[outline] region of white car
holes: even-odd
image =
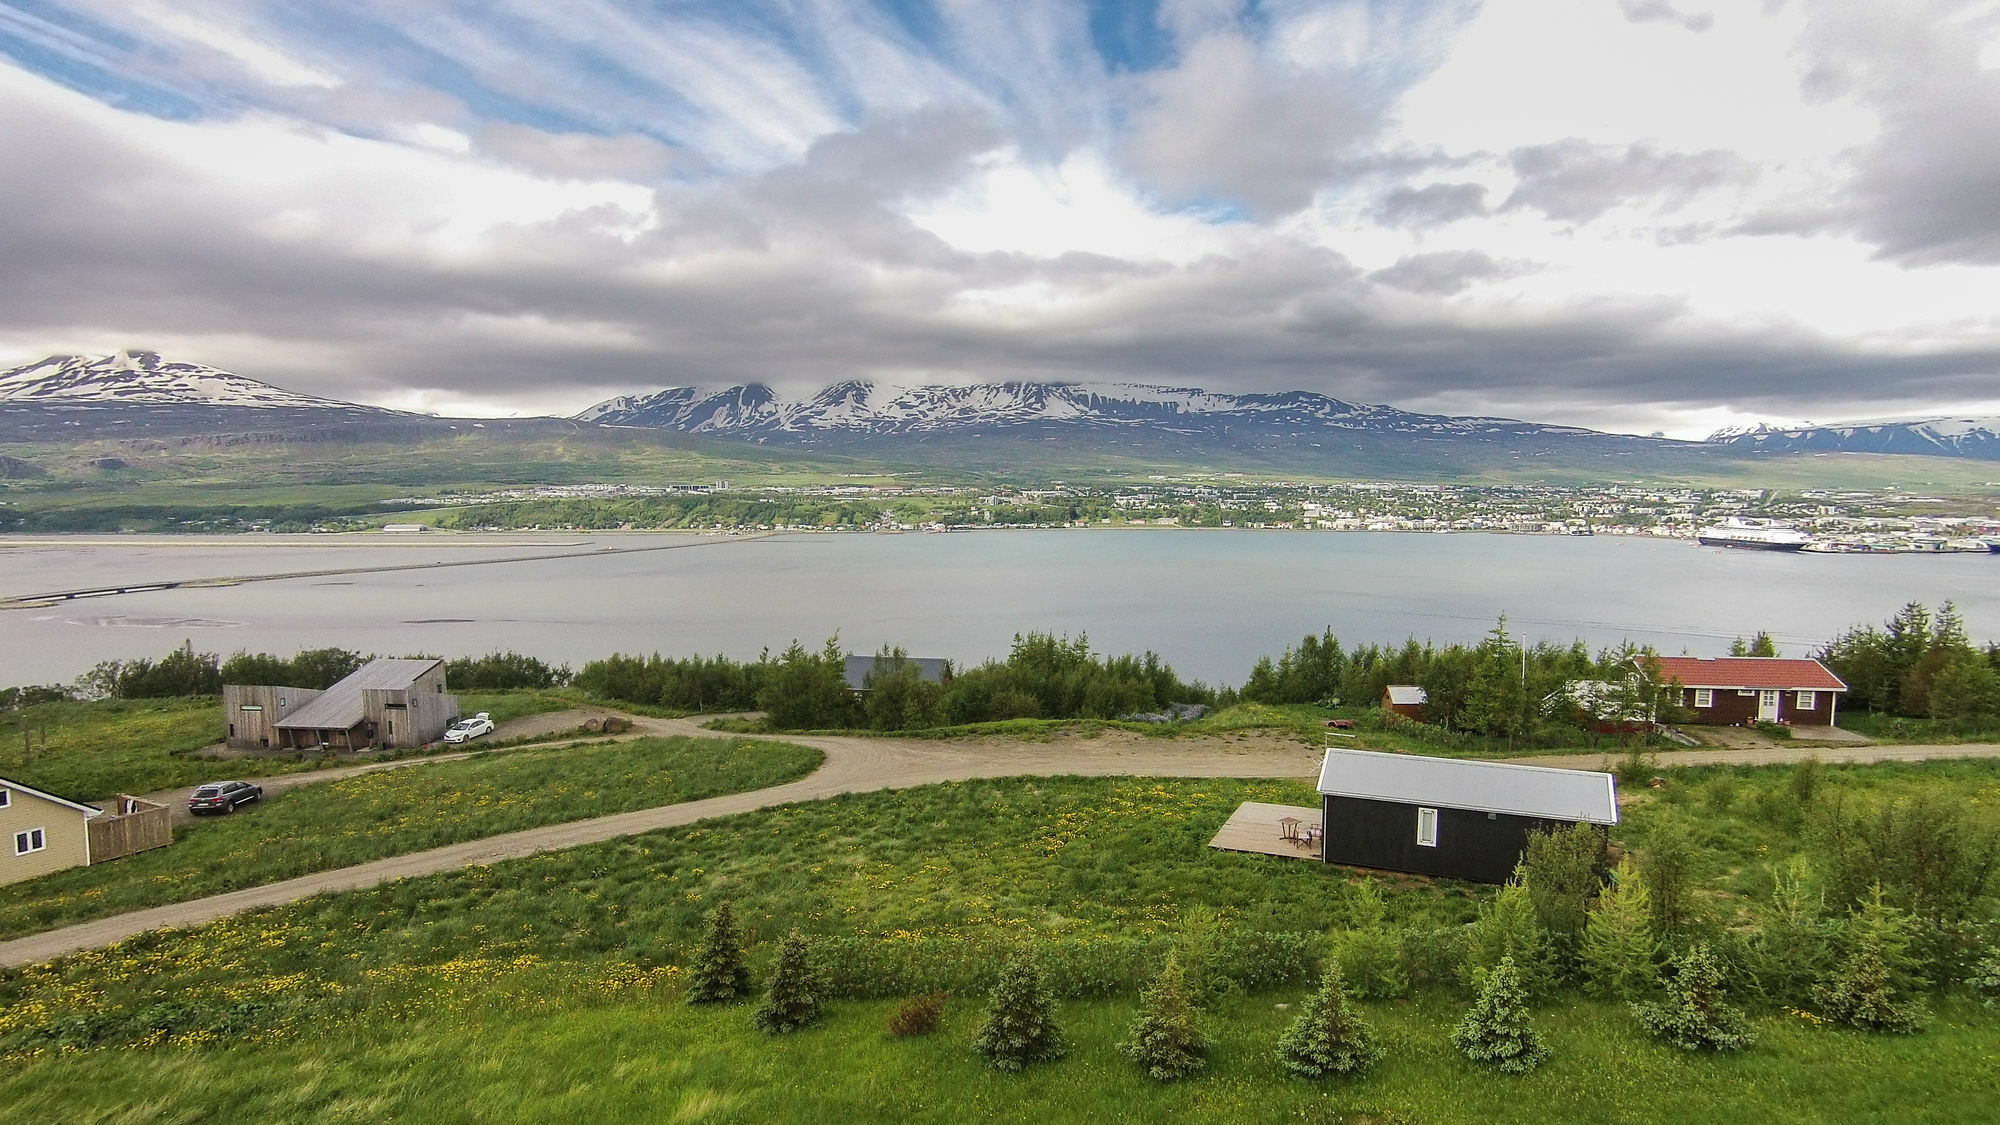
[[[446,743],[459,743],[494,732],[495,726],[487,712],[481,712],[469,719],[463,719],[453,724],[445,731],[443,738]]]

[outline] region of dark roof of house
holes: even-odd
[[[1615,779],[1607,773],[1335,748],[1327,750],[1318,787],[1322,795],[1362,798],[1397,803],[1610,825],[1618,822]]]
[[[894,671],[899,665],[895,658],[848,655],[844,661],[844,678],[849,688],[856,691],[865,690],[867,679],[875,670],[879,658],[885,671]],[[950,661],[940,658],[902,657],[901,664],[914,665],[922,679],[931,683],[941,683]]]
[[[1679,682],[1683,687],[1747,689],[1813,690],[1846,691],[1848,686],[1815,659],[1747,657],[1696,658],[1682,657],[1655,657],[1661,679]]]
[[[349,730],[366,718],[363,691],[367,689],[408,690],[417,679],[442,662],[435,659],[412,659],[380,658],[369,662],[275,724],[279,729]]]
[[[66,799],[6,778],[0,778],[0,787],[23,793],[65,806],[83,813],[87,819],[100,815],[103,809]]]

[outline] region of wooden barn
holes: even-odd
[[[1609,826],[1618,823],[1615,779],[1608,773],[1342,749],[1327,749],[1318,787],[1322,802],[1323,861],[1499,884],[1511,875],[1533,831],[1568,827],[1579,822]]]
[[[1848,686],[1817,660],[1764,657],[1650,657],[1661,680],[1681,684],[1681,704],[1694,724],[1743,725],[1761,721],[1814,726],[1834,726],[1838,697]]]
[[[1426,689],[1415,685],[1390,685],[1385,687],[1381,702],[1382,709],[1419,722],[1424,721],[1428,698]]]
[[[437,740],[459,716],[459,699],[446,692],[446,666],[443,660],[377,658],[323,691],[270,685],[224,685],[223,699],[228,745],[235,748],[308,749],[323,746],[341,750],[358,750],[374,747],[413,747]]]

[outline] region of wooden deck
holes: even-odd
[[[1301,840],[1296,842],[1282,838],[1280,820],[1289,816],[1301,821],[1300,834],[1303,839],[1306,827],[1320,825],[1321,813],[1320,808],[1289,806],[1256,802],[1244,802],[1211,840],[1210,847],[1219,849],[1313,860],[1321,859],[1321,845],[1318,841],[1308,845]]]

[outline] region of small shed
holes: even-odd
[[[1524,852],[1531,832],[1587,823],[1610,826],[1618,822],[1615,779],[1609,773],[1343,749],[1327,749],[1320,779],[1325,862],[1498,883],[1508,879]]]
[[[1385,688],[1381,704],[1384,710],[1418,721],[1423,721],[1428,698],[1426,690],[1418,685],[1390,685]]]

